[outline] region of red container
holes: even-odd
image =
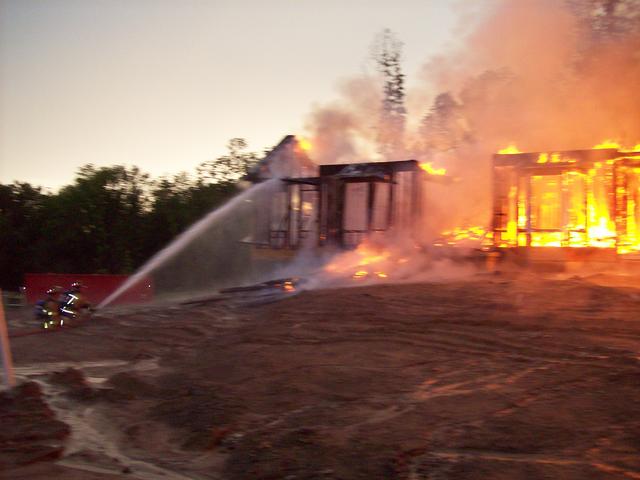
[[[25,290],[27,303],[32,304],[45,297],[45,291],[54,286],[60,286],[66,291],[73,282],[81,282],[84,286],[82,293],[90,304],[96,306],[104,300],[128,279],[129,275],[83,274],[28,273],[25,276]],[[151,301],[153,297],[153,285],[150,276],[142,279],[113,301],[113,304],[142,303]]]

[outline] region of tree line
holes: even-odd
[[[0,289],[16,290],[22,285],[24,274],[30,272],[129,274],[133,272],[151,256],[210,210],[223,203],[239,191],[242,179],[258,158],[257,154],[246,151],[246,142],[238,137],[228,142],[228,154],[200,165],[194,174],[181,173],[169,178],[153,179],[137,167],[115,166],[99,167],[89,164],[80,168],[73,182],[54,193],[25,182],[0,185]]]

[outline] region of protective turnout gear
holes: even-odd
[[[62,291],[62,287],[52,287],[46,291],[46,298],[37,302],[35,308],[35,317],[42,322],[42,327],[48,329],[63,325],[64,321],[61,315],[61,310],[60,295]]]
[[[70,289],[64,292],[60,310],[62,315],[73,318],[89,311],[91,307],[82,294],[81,291],[84,286],[79,282],[72,282]]]

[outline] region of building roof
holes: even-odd
[[[272,178],[311,176],[316,175],[318,168],[308,155],[304,149],[300,146],[298,138],[294,135],[286,135],[269,153],[250,169],[247,175],[247,180],[254,182],[260,182]]]

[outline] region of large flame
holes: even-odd
[[[542,152],[535,161],[540,164],[562,163],[568,165],[566,169],[520,178],[520,185],[512,184],[504,192],[509,207],[505,214],[507,218],[502,230],[497,234],[495,244],[499,247],[521,246],[544,247],[589,247],[617,249],[621,254],[640,250],[640,235],[637,229],[640,213],[636,206],[640,193],[640,167],[632,167],[609,160],[595,163],[588,171],[572,167],[576,160],[553,152]],[[612,140],[607,140],[595,146],[594,149],[622,149],[619,143]]]

